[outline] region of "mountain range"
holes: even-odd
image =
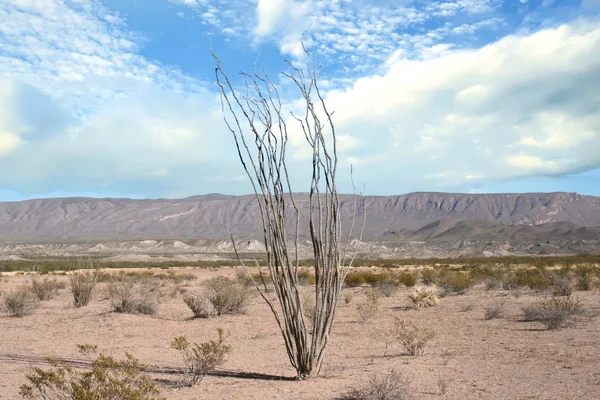
[[[457,247],[463,254],[506,253],[547,254],[600,253],[600,197],[586,196],[574,193],[476,194],[461,194],[420,192],[396,196],[365,196],[366,220],[363,240],[378,248],[396,249],[397,255],[413,256],[410,249],[418,248],[419,254],[430,247],[435,254],[441,253],[456,254]],[[228,229],[239,240],[260,240],[262,232],[259,209],[254,195],[234,196],[211,194],[180,199],[53,198],[13,202],[0,202],[0,242],[5,245],[16,244],[90,243],[158,240],[193,244],[208,241],[223,241],[229,238]],[[300,234],[302,239],[308,238],[308,198],[306,194],[297,194],[296,198],[300,213]],[[350,226],[355,198],[351,195],[340,195],[343,230]],[[359,206],[356,226],[361,224],[364,208]]]

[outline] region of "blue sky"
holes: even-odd
[[[214,81],[214,64],[209,51],[211,42],[231,77],[257,63],[281,84],[284,104],[295,107],[299,96],[281,75],[286,57],[297,66],[305,62],[301,40],[322,66],[320,81],[329,109],[334,110],[340,148],[338,179],[340,191],[351,192],[350,164],[357,182],[367,194],[390,195],[414,191],[491,192],[567,191],[600,196],[600,0],[449,0],[445,1],[335,0],[0,0],[0,201],[62,196],[127,197],[141,198],[180,197],[209,193],[242,194],[252,192],[221,114],[218,89]],[[294,191],[308,189],[310,163],[303,140],[292,140],[288,154]]]

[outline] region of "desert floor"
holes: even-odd
[[[61,289],[55,299],[41,302],[34,314],[20,318],[9,317],[0,310],[0,399],[19,399],[19,390],[32,366],[45,366],[44,357],[82,360],[75,345],[85,343],[97,345],[103,352],[120,357],[127,351],[150,366],[151,371],[177,370],[182,367],[181,356],[169,346],[174,337],[184,335],[199,343],[216,337],[217,326],[231,332],[227,342],[233,347],[228,360],[214,375],[208,376],[195,388],[177,387],[180,378],[177,373],[150,373],[168,399],[334,399],[346,390],[366,382],[370,376],[396,369],[411,379],[410,389],[415,399],[600,399],[600,295],[599,290],[575,293],[584,303],[585,312],[574,326],[556,331],[544,330],[541,324],[534,322],[521,322],[521,307],[543,296],[529,292],[516,297],[502,291],[488,291],[476,286],[463,295],[442,297],[438,307],[413,309],[407,295],[413,289],[401,288],[390,297],[381,298],[378,312],[370,322],[360,323],[356,306],[364,300],[364,288],[343,289],[354,296],[350,303],[340,302],[321,377],[303,382],[287,379],[294,375],[272,314],[259,296],[253,296],[247,314],[195,320],[179,293],[163,302],[154,316],[120,314],[109,312],[109,303],[100,293],[88,307],[76,308],[72,307],[69,289]],[[435,334],[423,356],[409,356],[391,333],[394,317],[399,317],[418,326],[434,330]],[[235,275],[235,268],[223,268],[218,270],[198,269],[181,271],[195,275],[200,279],[186,283],[186,290],[194,290],[203,279],[218,275]],[[5,292],[29,281],[27,276],[4,273],[0,279],[0,291]],[[506,301],[506,313],[502,319],[485,320],[483,306]],[[66,276],[56,278],[67,282]]]

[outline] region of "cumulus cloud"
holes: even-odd
[[[304,29],[310,28],[308,42],[325,61],[339,67],[335,75],[325,68],[321,77],[328,107],[334,114],[339,140],[341,190],[350,191],[349,165],[354,164],[357,183],[367,182],[367,193],[397,193],[412,190],[477,190],[484,185],[511,179],[572,174],[600,167],[600,58],[600,22],[586,19],[510,35],[481,46],[465,46],[446,39],[504,23],[493,13],[499,2],[476,0],[414,3],[364,0],[241,2],[250,19],[236,25],[235,2],[208,0],[174,0],[197,11],[203,23],[231,30],[226,35],[247,35],[245,43],[253,40],[272,41],[285,53],[298,55],[298,40]],[[198,79],[139,55],[138,38],[127,30],[126,21],[94,1],[84,3],[59,0],[19,1],[0,5],[0,67],[0,187],[25,194],[50,192],[121,193],[145,196],[183,196],[207,192],[246,193],[251,190],[242,173],[229,133],[222,122],[218,93]],[[303,190],[306,183],[307,154],[299,128],[291,127],[293,149],[289,152],[294,189]],[[299,103],[287,86],[282,91],[284,102],[296,110]],[[449,13],[476,19],[447,22]]]
[[[377,143],[377,148],[386,150],[363,176],[376,176],[375,171],[387,171],[395,176],[385,180],[399,184],[429,179],[429,184],[443,187],[445,183],[457,186],[543,174],[549,175],[571,173],[600,166],[600,98],[600,58],[600,23],[581,20],[524,36],[509,36],[476,50],[451,51],[439,57],[425,60],[394,59],[384,74],[361,78],[350,89],[330,92],[327,99],[335,114],[339,130],[363,143]],[[360,159],[362,153],[376,152],[375,147],[350,150],[352,160]]]

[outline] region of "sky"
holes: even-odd
[[[336,127],[339,159],[337,174],[339,192],[353,192],[352,177],[358,189],[369,195],[394,195],[417,191],[476,193],[565,191],[600,196],[600,0],[417,0],[0,0],[0,201],[73,196],[148,198],[177,198],[210,193],[245,194],[253,192],[223,118],[211,45],[236,88],[243,89],[239,71],[251,72],[254,65],[267,72],[279,88],[286,111],[300,110],[300,95],[282,72],[290,71],[285,61],[298,68],[308,64],[301,43],[320,66],[318,81]],[[293,192],[309,189],[312,159],[292,117],[287,117],[293,134],[287,154]]]

